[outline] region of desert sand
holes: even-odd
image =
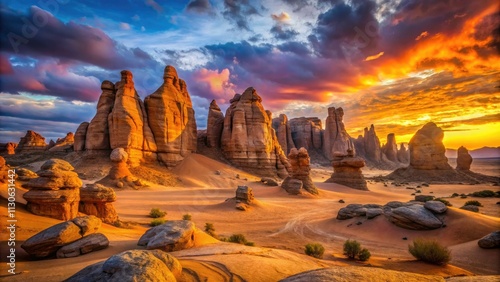
[[[104,223],[100,231],[110,239],[110,248],[74,258],[41,260],[31,260],[21,248],[17,248],[17,275],[5,277],[5,281],[61,281],[88,265],[98,262],[124,250],[142,248],[137,246],[138,239],[149,227],[151,219],[148,215],[151,208],[159,208],[168,212],[166,219],[181,219],[183,215],[189,213],[197,227],[202,229],[205,223],[213,223],[219,236],[228,237],[232,234],[241,233],[250,241],[254,242],[256,248],[218,241],[200,231],[195,248],[172,253],[181,261],[185,270],[183,280],[193,282],[192,271],[211,281],[220,281],[231,277],[237,281],[276,281],[304,271],[333,266],[369,266],[386,269],[445,277],[468,275],[500,275],[500,249],[485,250],[477,247],[477,239],[500,228],[499,207],[496,198],[479,199],[484,206],[478,214],[458,209],[468,199],[454,198],[447,199],[454,205],[448,209],[446,228],[429,231],[418,231],[402,229],[390,223],[382,216],[369,220],[351,219],[342,221],[335,218],[339,209],[350,203],[369,203],[384,204],[390,201],[411,201],[414,190],[368,181],[369,192],[357,190],[333,183],[322,183],[331,173],[327,168],[315,167],[311,175],[320,192],[319,195],[289,195],[280,187],[269,187],[259,182],[260,178],[204,156],[193,153],[171,172],[176,175],[181,186],[171,187],[153,184],[138,190],[128,189],[116,189],[117,199],[115,206],[121,221],[131,224],[129,228],[118,228]],[[409,242],[416,238],[436,238],[451,249],[453,258],[448,266],[436,266],[416,261],[407,250]],[[25,240],[38,232],[59,222],[59,220],[33,215],[24,209],[23,188],[19,188],[17,194],[18,242]],[[437,197],[448,197],[454,193],[465,193],[494,188],[489,185],[431,185],[421,188],[423,194],[431,194]],[[348,261],[342,254],[342,245],[346,239],[355,239],[372,252],[372,258],[367,262]],[[256,201],[247,212],[235,210],[233,198],[237,185],[246,185],[252,188]],[[304,245],[313,242],[322,243],[326,250],[322,260],[304,255]],[[6,220],[6,201],[2,199],[1,210],[3,231]],[[5,261],[5,251],[2,247],[2,261]],[[370,171],[374,176],[384,171]],[[7,190],[2,187],[2,198]],[[40,163],[34,163],[30,167],[36,167]],[[84,182],[90,182],[97,179],[88,179]],[[338,203],[341,198],[346,203]],[[6,243],[2,234],[2,244]],[[251,269],[259,269],[258,274]]]

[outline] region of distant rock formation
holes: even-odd
[[[348,150],[347,154],[343,155],[337,152],[332,163],[333,169],[334,171],[330,179],[329,179],[324,182],[329,183],[335,183],[339,184],[356,189],[361,190],[368,190],[367,185],[362,173],[361,168],[365,166],[365,163],[363,159],[359,157],[355,157],[352,150]]]
[[[86,187],[82,187],[80,190],[80,195],[79,212],[84,213],[88,215],[93,215],[101,219],[104,223],[113,224],[118,220],[118,216],[113,204],[116,200],[116,194],[112,188],[105,187],[99,184],[87,184]]]
[[[22,195],[27,202],[27,210],[37,215],[46,216],[62,220],[69,220],[75,218],[78,213],[78,204],[80,200],[80,189],[82,183],[74,169],[68,162],[58,159],[50,159],[41,166],[41,170],[37,173],[39,177],[29,181],[23,186],[31,190]]]
[[[288,154],[292,148],[296,148],[296,147],[292,138],[292,131],[288,117],[284,114],[280,114],[280,116],[272,120],[272,125],[276,133],[278,141],[282,148],[285,154]]]
[[[461,146],[462,147],[458,148],[457,155],[457,164],[456,169],[459,170],[463,170],[467,171],[470,170],[470,167],[473,160],[471,155],[470,155],[468,151],[465,147]]]
[[[389,134],[387,136],[387,142],[382,148],[382,152],[388,160],[394,162],[398,162],[397,152],[398,153],[397,145],[394,132]]]
[[[349,135],[345,129],[345,126],[343,122],[344,111],[340,107],[336,109],[333,106],[328,109],[328,115],[326,119],[324,135],[323,142],[323,151],[325,155],[329,160],[333,160],[335,154],[339,153],[345,155],[349,149],[355,151],[354,145]]]
[[[221,145],[221,138],[222,132],[224,125],[224,115],[214,99],[210,104],[207,122],[207,128],[206,132],[207,138],[206,145],[210,148],[219,148]]]
[[[0,143],[0,153],[4,155],[14,155],[15,153],[15,149],[16,149],[18,144],[17,143],[9,142],[7,143]]]
[[[381,154],[381,148],[380,141],[376,133],[374,125],[372,124],[369,129],[367,128],[364,129],[364,136],[359,136],[356,142],[356,147],[358,154],[356,155],[363,157],[368,161],[376,165],[380,165],[382,159]]]
[[[58,138],[54,145],[48,150],[51,152],[56,152],[61,151],[66,152],[71,150],[72,151],[73,150],[74,140],[74,134],[71,132],[70,132],[63,138]]]
[[[400,148],[397,153],[397,157],[399,162],[405,164],[409,163],[409,152],[406,148],[404,144],[405,143],[401,143]]]
[[[85,150],[85,145],[87,132],[89,124],[88,122],[84,122],[80,124],[75,133],[74,139],[73,150],[77,152]]]
[[[102,92],[97,107],[97,113],[87,127],[85,133],[85,124],[81,124],[77,133],[78,139],[75,147],[77,151],[111,150],[121,148],[128,154],[127,163],[131,168],[143,163],[158,161],[169,167],[175,166],[185,157],[196,150],[196,122],[190,97],[187,91],[186,83],[178,77],[175,68],[167,65],[163,75],[164,83],[152,94],[146,97],[144,103],[135,90],[132,72],[125,70],[121,72],[121,80],[115,84],[104,80],[101,86]],[[83,135],[85,135],[85,142],[83,142]]]
[[[277,175],[282,178],[288,175],[287,168],[289,165],[288,161],[278,141],[274,130],[272,127],[272,115],[269,111],[265,111],[261,103],[262,99],[258,94],[254,88],[250,87],[246,89],[242,95],[237,94],[231,100],[231,104],[226,113],[224,121],[224,126],[221,141],[221,147],[224,157],[232,163],[244,170],[264,176],[273,176]]]
[[[145,141],[144,151],[156,151],[152,146],[157,146],[158,159],[163,163],[170,167],[175,166],[187,156],[191,153],[196,151],[197,137],[197,130],[195,114],[185,81],[179,78],[174,67],[166,65],[163,77],[164,82],[154,93],[146,97],[145,102],[148,122],[155,139],[149,142],[149,149]],[[145,132],[145,138],[149,135]]]
[[[0,158],[0,183],[7,183],[9,179],[8,178],[8,174],[9,168],[7,164],[6,165],[6,161],[1,155]]]
[[[295,148],[292,149],[288,156],[291,166],[290,176],[283,181],[282,186],[289,194],[301,194],[300,187],[312,194],[318,194],[318,191],[313,182],[310,176],[310,158],[306,149],[303,147],[298,150]],[[302,185],[298,185],[297,181],[300,181]]]
[[[16,153],[21,153],[39,151],[43,151],[46,149],[47,145],[43,136],[31,130],[28,130],[25,136],[20,138],[20,140],[16,149]]]
[[[322,123],[320,119],[316,117],[302,117],[291,119],[289,122],[291,129],[291,135],[296,148],[304,148],[309,151],[315,149],[319,150],[322,149],[322,130]]]

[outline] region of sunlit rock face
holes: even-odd
[[[444,134],[443,130],[434,123],[430,122],[425,125],[419,130],[416,133],[409,142],[410,158],[410,167],[422,170],[450,170],[451,166],[448,164],[448,160],[445,154],[446,149],[443,143]]]
[[[354,145],[350,137],[345,128],[343,121],[344,112],[342,108],[338,108],[330,107],[328,110],[328,115],[326,120],[325,127],[323,142],[323,150],[325,155],[329,160],[333,160],[334,154],[341,154],[346,155],[348,150],[354,150]]]
[[[15,150],[16,153],[21,153],[37,151],[42,151],[46,149],[47,148],[47,144],[44,137],[38,133],[34,131],[30,130],[28,130],[25,136],[21,138],[16,149]]]
[[[272,125],[272,114],[264,109],[262,105],[262,99],[254,88],[248,87],[242,95],[237,94],[231,100],[231,104],[226,113],[224,121],[224,126],[221,141],[221,148],[224,155],[231,163],[243,169],[265,176],[279,176],[283,178],[288,175],[287,169],[289,165],[288,161],[279,143]]]
[[[280,144],[285,154],[289,153],[291,149],[296,148],[296,147],[292,138],[292,131],[290,123],[287,116],[284,114],[280,114],[279,117],[275,118],[272,120],[272,124],[277,136],[279,144]]]

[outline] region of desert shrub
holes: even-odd
[[[247,242],[245,243],[244,244],[244,245],[249,246],[255,246],[255,243],[253,242]]]
[[[457,193],[453,193],[451,197],[457,197],[460,195]]]
[[[247,241],[244,235],[242,234],[234,234],[230,236],[227,241],[229,242],[241,244],[245,244]]]
[[[319,243],[310,243],[306,245],[305,246],[305,254],[316,258],[322,258],[325,250],[323,246]]]
[[[187,220],[191,221],[192,220],[192,216],[189,214],[184,214],[182,218],[183,220]]]
[[[471,205],[480,207],[484,206],[478,201],[474,200],[471,200],[467,201],[464,205],[464,206]]]
[[[213,223],[205,223],[204,230],[206,233],[213,237],[216,237],[215,230]]]
[[[167,221],[164,219],[160,218],[156,218],[154,219],[150,222],[150,226],[154,227],[165,223]]]
[[[448,263],[451,259],[451,254],[450,250],[446,247],[441,245],[440,243],[435,240],[419,239],[413,240],[413,245],[409,245],[409,251],[416,259],[433,264],[440,265],[444,265]]]
[[[448,201],[444,199],[440,198],[438,198],[434,200],[439,201],[441,202],[447,206],[452,206],[452,204]]]
[[[343,247],[344,253],[348,258],[353,259],[358,255],[361,250],[361,245],[355,240],[348,240],[344,243]]]
[[[484,197],[482,198],[489,197],[495,197],[496,195],[497,194],[493,191],[489,190],[484,190],[480,191],[474,192],[471,194],[473,197]]]
[[[371,256],[371,254],[368,249],[364,248],[359,252],[358,257],[358,259],[361,261],[367,261]]]
[[[150,211],[149,216],[153,218],[160,218],[164,217],[167,213],[168,212],[162,211],[158,208],[152,208]]]

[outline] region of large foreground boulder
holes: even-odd
[[[500,231],[495,231],[481,238],[478,242],[479,247],[487,249],[498,248],[500,248]]]
[[[50,256],[54,254],[62,247],[78,240],[86,236],[97,232],[101,225],[101,220],[94,216],[86,216],[84,217],[79,217],[72,220],[60,223],[55,225],[36,234],[25,241],[21,246],[26,252],[32,256],[39,258],[42,258]]]
[[[106,281],[114,282],[133,281],[170,282],[174,282],[182,275],[182,267],[178,260],[169,254],[159,250],[153,250],[149,251],[143,250],[129,250],[115,255],[104,261],[86,267],[66,280],[66,281],[71,282]]]
[[[161,225],[151,228],[139,239],[138,244],[140,246],[146,246],[147,250],[158,249],[169,252],[190,248],[194,246],[195,234],[196,229],[194,222],[187,220],[175,220],[173,221],[169,221]]]
[[[428,230],[435,229],[439,228],[443,226],[443,222],[437,218],[434,214],[423,206],[419,204],[413,204],[415,205],[404,206],[393,209],[392,212],[386,214],[389,221],[398,226],[406,229],[417,230]]]

